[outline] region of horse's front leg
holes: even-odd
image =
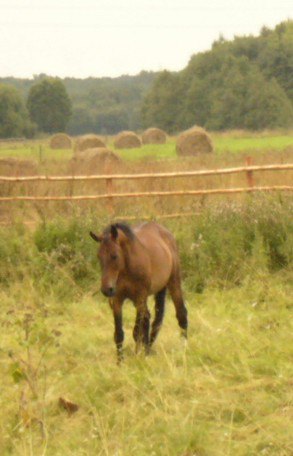
[[[133,332],[133,336],[135,340],[136,344],[136,352],[138,352],[142,344],[145,348],[145,352],[148,353],[149,349],[149,341],[150,319],[150,314],[147,307],[147,296],[139,298],[135,303],[137,312],[135,324]]]
[[[117,351],[117,359],[118,365],[123,359],[123,349],[124,333],[123,329],[122,312],[122,307],[123,301],[119,299],[115,298],[110,300],[110,305],[112,309],[114,318],[114,323],[115,327],[114,334],[114,340],[116,345]]]

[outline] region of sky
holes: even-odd
[[[177,71],[185,67],[192,55],[198,52],[208,50],[221,33],[227,39],[231,39],[236,35],[257,35],[264,25],[272,28],[280,22],[293,17],[293,7],[292,0],[140,0],[0,0],[0,77],[9,76],[31,78],[35,75],[43,73],[53,76],[86,78],[107,76],[114,77],[124,74],[136,74],[143,70],[154,71],[165,69]]]

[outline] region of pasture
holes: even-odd
[[[262,153],[270,151],[283,151],[287,148],[293,146],[293,137],[291,131],[283,131],[255,133],[250,133],[239,131],[233,131],[222,133],[212,133],[211,135],[215,148],[216,155],[222,155],[228,153],[234,154],[245,153]],[[38,162],[42,162],[50,160],[65,160],[71,158],[72,154],[72,150],[51,150],[46,139],[43,140],[11,142],[0,142],[0,157],[10,157],[32,159]],[[142,159],[153,160],[176,160],[175,138],[170,137],[166,144],[160,145],[144,145],[140,148],[117,150],[116,153],[123,159],[137,161]],[[106,137],[105,140],[109,148],[113,148],[113,137]]]
[[[241,166],[245,165],[248,154],[255,165],[263,165],[275,163],[292,163],[292,135],[288,132],[276,132],[246,133],[239,130],[228,133],[212,133],[215,146],[215,153],[177,159],[175,148],[175,139],[171,138],[165,145],[146,145],[138,149],[127,149],[114,151],[122,158],[120,163],[80,171],[76,170],[76,174],[111,174],[148,173],[197,170]],[[246,175],[242,173],[223,176],[214,176],[167,179],[146,179],[138,181],[112,181],[112,191],[116,193],[123,192],[167,191],[243,187],[247,186]],[[98,203],[100,216],[106,217],[109,212],[109,206],[106,201],[94,202],[81,202],[77,205],[68,201],[55,202],[27,204],[15,203],[9,206],[5,203],[0,206],[0,221],[5,224],[19,220],[35,224],[47,218],[52,218],[57,214],[70,215],[74,207],[78,207],[81,215],[90,211],[96,212]],[[48,140],[24,143],[1,143],[0,155],[32,160],[36,163],[37,174],[56,175],[72,175],[72,168],[69,161],[73,154],[73,150],[52,150],[48,148]],[[159,215],[184,212],[191,213],[198,213],[206,201],[206,197],[196,198],[184,197],[132,199],[133,205],[126,199],[117,199],[112,202],[113,210],[117,219],[127,216],[137,218],[153,218]],[[108,192],[107,183],[102,181],[74,182],[36,182],[11,184],[3,182],[0,191],[3,196],[58,196],[91,195]],[[272,172],[254,173],[255,185],[292,185],[292,171]],[[207,201],[209,205],[217,204],[220,196],[210,196]],[[235,201],[242,200],[242,196],[226,196],[225,201]],[[6,174],[10,172],[0,162],[0,173]],[[114,138],[107,138],[107,144],[110,148]],[[26,170],[26,174],[33,173]]]
[[[48,220],[33,232],[19,224],[10,229],[2,228],[0,245],[1,309],[1,367],[0,450],[2,455],[129,455],[227,455],[268,454],[289,456],[292,452],[292,322],[289,317],[292,310],[292,204],[287,199],[266,196],[247,200],[241,207],[227,204],[205,210],[187,224],[177,220],[166,222],[179,242],[183,270],[184,288],[189,314],[189,340],[187,346],[182,345],[172,303],[168,301],[165,321],[151,356],[135,355],[132,337],[134,310],[130,304],[125,306],[125,362],[118,368],[113,340],[113,324],[110,309],[99,291],[99,269],[95,258],[96,250],[88,234],[90,227],[101,228],[106,222],[97,217]],[[60,397],[78,405],[78,410],[72,413],[59,405]]]
[[[151,355],[136,354],[132,335],[135,313],[131,303],[124,305],[125,359],[121,366],[116,366],[116,353],[113,338],[113,318],[107,302],[100,292],[100,274],[96,256],[96,247],[88,234],[90,230],[101,231],[111,220],[107,205],[98,203],[58,203],[1,205],[1,219],[8,223],[0,227],[0,330],[0,454],[18,456],[106,455],[111,456],[146,455],[161,456],[291,455],[293,451],[292,364],[292,281],[293,251],[292,196],[280,193],[272,195],[247,195],[239,197],[177,198],[115,202],[115,212],[119,217],[147,215],[151,219],[160,214],[183,209],[194,213],[190,218],[163,220],[178,241],[182,266],[183,286],[189,314],[189,338],[187,346],[181,340],[172,302],[168,298],[164,323]],[[282,134],[274,141],[256,134],[248,139],[242,131],[233,135],[217,134],[216,155],[178,161],[172,156],[173,142],[160,146],[146,146],[140,150],[155,151],[142,160],[129,160],[132,151],[121,151],[128,156],[122,166],[123,171],[132,172],[221,167],[242,164],[248,151],[255,163],[292,162],[292,137]],[[37,159],[40,172],[63,174],[72,151],[53,151],[33,143],[11,149],[1,146],[0,155]],[[38,183],[29,188],[24,184],[14,189],[8,184],[2,185],[2,194],[25,193],[57,194],[101,191],[97,183],[87,183],[72,189],[68,183],[59,183],[49,188],[48,183]],[[186,185],[192,188],[242,185],[246,176],[191,178]],[[292,171],[269,173],[256,177],[256,184],[276,182],[292,184]],[[156,183],[153,188],[181,188],[183,180]],[[126,189],[134,190],[133,183],[125,182]],[[34,222],[33,228],[24,224],[28,219]],[[148,188],[150,182],[143,182],[141,188]],[[153,314],[153,303],[150,299],[149,307]]]

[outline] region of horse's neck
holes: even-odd
[[[124,255],[125,261],[126,272],[132,273],[136,273],[138,272],[137,268],[142,269],[148,262],[148,254],[146,249],[141,243],[138,239],[134,239],[123,248]]]

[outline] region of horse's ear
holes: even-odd
[[[111,233],[111,237],[114,241],[115,240],[118,238],[118,230],[116,226],[115,225],[111,225],[110,231]]]
[[[89,233],[93,240],[95,240],[97,242],[101,242],[102,240],[102,236],[99,236],[94,233],[91,231],[89,232],[91,233]]]

